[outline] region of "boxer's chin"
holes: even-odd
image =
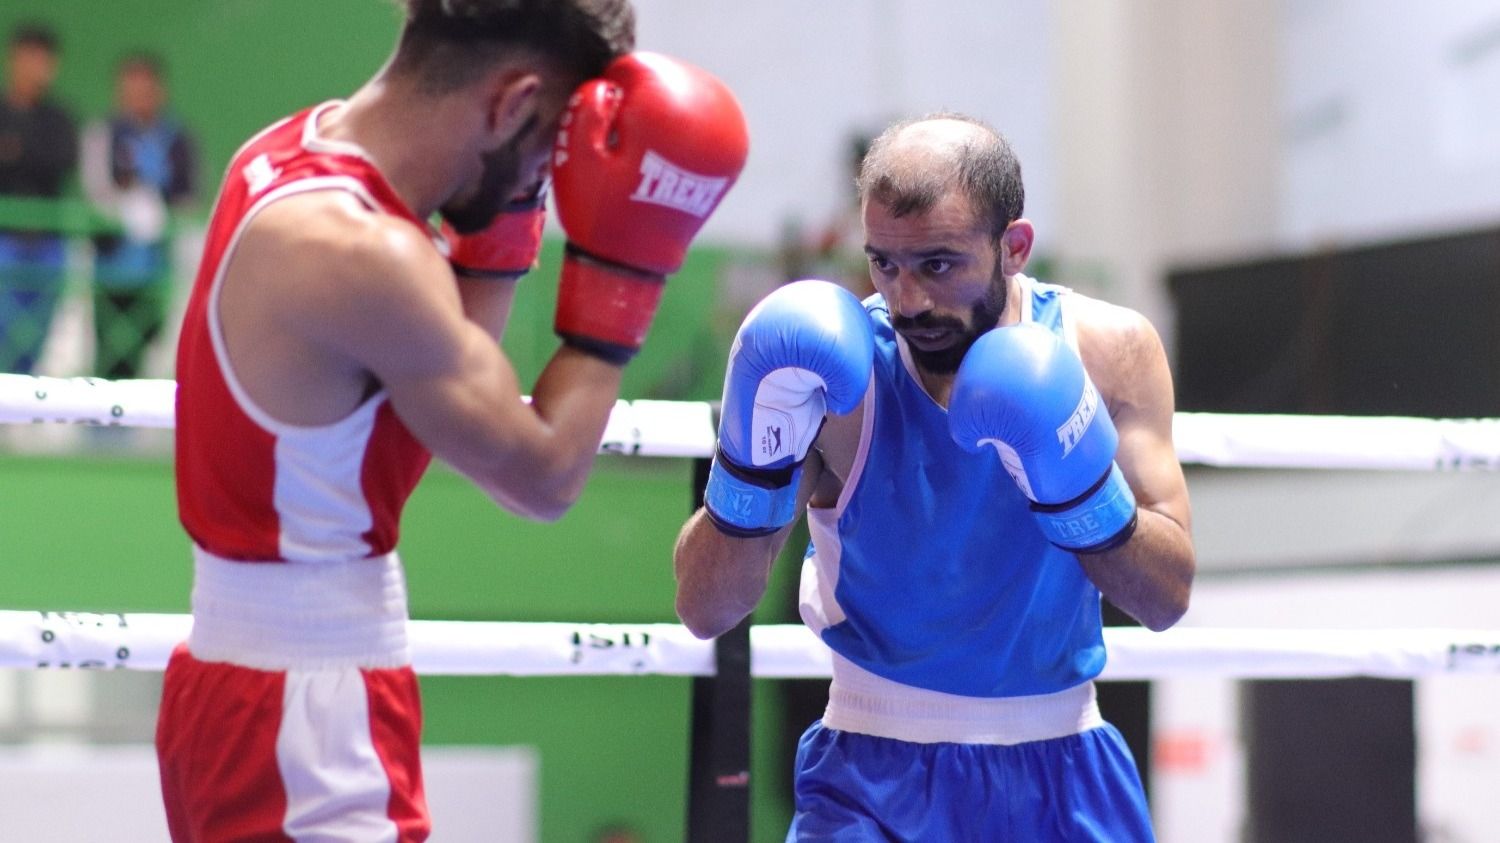
[[[522,187],[522,158],[519,138],[515,138],[482,157],[482,171],[476,188],[459,199],[448,202],[439,209],[444,220],[459,234],[474,234],[488,227]]]
[[[956,373],[967,351],[977,341],[980,332],[966,331],[951,342],[945,343],[942,347],[924,349],[908,340],[908,348],[914,364],[920,369],[931,374],[942,375],[950,375]]]

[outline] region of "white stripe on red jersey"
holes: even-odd
[[[200,547],[221,558],[250,561],[330,562],[384,555],[395,548],[402,507],[430,461],[430,455],[397,418],[381,390],[343,419],[330,425],[304,426],[278,422],[254,404],[237,380],[227,357],[218,315],[218,297],[225,270],[240,236],[258,211],[287,196],[319,189],[348,192],[372,210],[405,220],[427,231],[358,146],[318,138],[317,118],[338,103],[326,103],[272,125],[241,148],[229,166],[209,227],[203,258],[188,305],[178,350],[176,464],[179,511],[185,529]]]

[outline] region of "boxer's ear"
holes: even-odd
[[[488,104],[488,116],[487,127],[494,139],[500,142],[508,141],[522,131],[538,113],[541,99],[542,81],[538,73],[513,69],[500,74],[491,88],[491,94]]]
[[[1033,245],[1035,234],[1033,224],[1028,220],[1023,218],[1012,221],[998,240],[999,249],[997,259],[1001,266],[1002,274],[1007,277],[1022,272],[1027,264]]]

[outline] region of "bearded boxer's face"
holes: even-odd
[[[987,221],[977,219],[964,196],[952,192],[925,213],[912,213],[897,218],[884,203],[868,199],[863,211],[870,276],[877,291],[885,298],[895,330],[905,339],[914,363],[929,374],[948,375],[955,373],[964,356],[979,336],[997,325],[1006,307],[1008,284],[1001,259],[1001,243],[992,235]]]
[[[519,133],[496,149],[482,156],[480,176],[475,186],[442,206],[440,211],[445,220],[460,234],[471,234],[484,230],[515,196],[533,192],[545,173],[545,154],[539,162],[532,160],[528,146],[529,136],[534,135],[539,121],[534,116]]]
[[[505,206],[518,199],[534,196],[547,178],[554,143],[561,125],[568,95],[573,87],[553,82],[545,86],[536,96],[536,109],[515,134],[491,151],[481,155],[479,173],[469,189],[462,191],[440,208],[443,217],[458,233],[467,234],[485,230]]]

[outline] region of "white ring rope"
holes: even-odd
[[[1292,679],[1362,676],[1402,678],[1459,673],[1500,673],[1500,630],[1288,630],[1179,628],[1158,634],[1137,628],[1107,628],[1104,633],[1109,656],[1102,680],[1203,677]],[[677,624],[618,624],[412,621],[408,629],[414,669],[424,675],[591,676],[604,675],[657,675],[698,676],[714,674],[714,644],[696,638]],[[189,615],[0,611],[0,669],[108,669],[163,670],[173,648],[187,637],[192,621]],[[814,678],[830,676],[830,651],[801,625],[764,625],[751,628],[751,674],[761,678]]]
[[[1157,634],[1138,629],[1109,629],[1105,634],[1110,656],[1104,679],[1131,679],[1176,676],[1229,676],[1245,678],[1299,678],[1361,675],[1399,677],[1458,672],[1500,672],[1500,631],[1405,630],[1319,631],[1180,628]],[[1174,440],[1182,461],[1222,466],[1420,470],[1500,468],[1500,419],[1456,420],[1177,413]],[[409,628],[414,667],[424,674],[592,675],[607,674],[709,675],[713,672],[713,647],[674,624],[616,625],[594,624],[414,621]],[[164,668],[173,646],[187,637],[192,618],[183,615],[0,611],[0,668]],[[0,373],[0,423],[62,423],[172,428],[176,383],[169,380],[62,379]],[[703,402],[619,401],[610,418],[600,451],[646,456],[708,457],[716,444],[711,407]],[[752,628],[752,675],[769,678],[824,677],[830,672],[827,648],[803,626],[789,625]]]
[[[113,381],[91,378],[58,378],[0,373],[0,423],[57,423],[164,428],[174,427],[176,382],[169,380],[127,380]]]
[[[1174,443],[1181,462],[1228,467],[1395,470],[1500,469],[1500,419],[1424,419],[1418,418],[1177,413],[1174,420]],[[60,423],[172,428],[174,417],[175,382],[168,380],[109,381],[91,378],[52,378],[0,373],[0,423]],[[716,437],[710,404],[702,402],[620,400],[611,414],[601,445],[600,452],[663,457],[708,457],[713,455]]]
[[[176,382],[169,380],[129,380],[111,381],[94,378],[58,378],[0,373],[0,423],[13,424],[58,423],[103,426],[122,426],[169,429],[174,427]],[[711,406],[704,402],[620,400],[612,411],[601,443],[600,452],[655,457],[711,457],[717,441]]]

